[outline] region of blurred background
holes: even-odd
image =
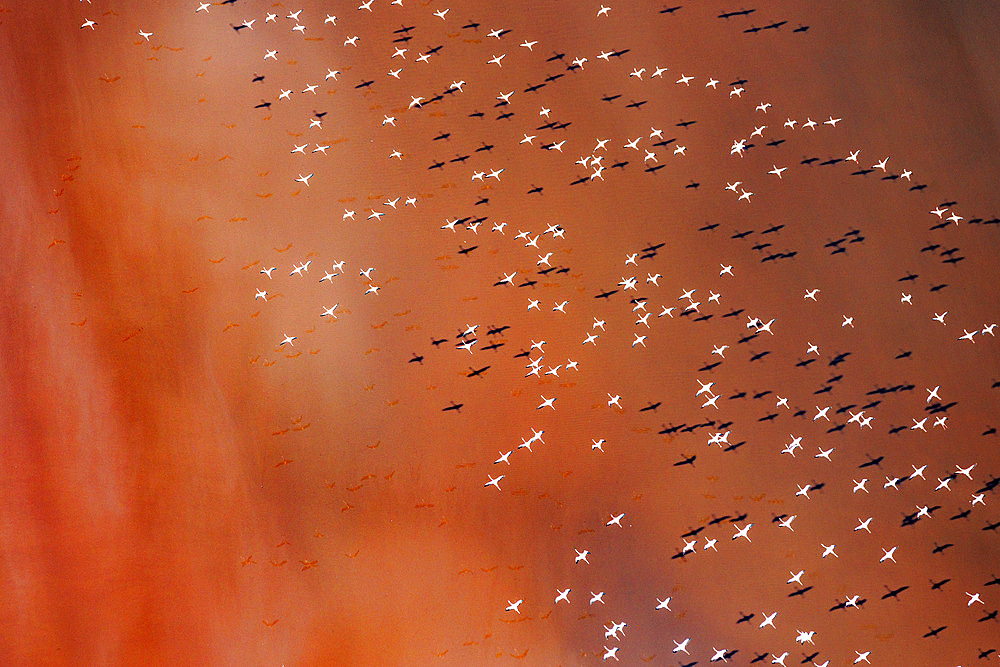
[[[0,512],[0,662],[7,664],[584,664],[618,645],[621,662],[677,665],[674,642],[690,637],[688,662],[707,663],[720,648],[738,665],[765,654],[843,666],[869,650],[871,664],[968,665],[997,644],[997,552],[997,345],[988,326],[997,319],[999,77],[993,64],[999,13],[994,3],[817,3],[784,1],[747,8],[716,2],[612,4],[542,1],[511,7],[479,2],[328,4],[94,2],[57,5],[14,3],[0,8],[3,169],[3,323]],[[698,381],[710,382],[718,403],[704,408]],[[868,429],[847,421],[860,410],[874,418]],[[606,626],[628,622],[621,639],[605,637]],[[815,631],[814,646],[795,643],[798,631]],[[539,375],[526,377],[525,365],[542,357]],[[725,447],[706,444],[714,433],[728,433]],[[747,322],[774,320],[771,336]],[[862,608],[832,609],[857,594]],[[731,538],[749,522],[751,541]],[[804,568],[801,588],[784,583]],[[797,436],[803,449],[780,453]],[[775,628],[757,627],[774,610]],[[853,528],[869,516],[871,534]]]

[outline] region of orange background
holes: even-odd
[[[816,662],[842,666],[869,649],[873,665],[968,664],[997,641],[996,622],[977,620],[1000,605],[1000,587],[987,586],[998,560],[996,493],[964,519],[950,520],[997,471],[996,436],[998,358],[995,338],[955,339],[996,319],[998,129],[1000,85],[993,54],[999,14],[991,3],[766,3],[747,17],[717,18],[732,6],[691,2],[669,15],[656,3],[615,3],[607,17],[595,16],[600,3],[535,2],[515,7],[473,2],[419,3],[356,10],[303,1],[297,33],[282,4],[114,4],[8,3],[0,13],[3,171],[2,219],[4,335],[0,439],[0,662],[7,664],[264,664],[581,664],[617,644],[623,663],[676,664],[672,641],[690,637],[691,661],[708,662],[715,647],[740,650],[730,661],[743,665],[760,652],[802,654],[795,631],[816,630]],[[852,175],[852,165],[801,165],[806,157],[841,158],[860,148],[860,168],[890,155],[888,175],[912,169],[913,183]],[[814,405],[858,408],[877,399],[872,430],[811,420]],[[705,528],[695,554],[676,560],[683,534],[717,517],[746,514],[752,542],[733,541],[731,520]],[[543,370],[574,358],[580,370],[527,379],[517,352],[545,339]],[[940,385],[948,429],[888,431],[927,415],[924,389]],[[715,426],[660,436],[662,428],[706,421],[730,422],[732,452],[705,445]],[[690,288],[709,319],[656,316]],[[596,138],[608,138],[602,181],[573,161],[593,153]],[[928,211],[947,201],[964,221],[934,231]],[[639,136],[665,168],[650,174],[626,142]],[[775,320],[772,331],[740,345],[749,315]],[[728,148],[762,124],[768,139],[738,157]],[[720,410],[702,409],[696,379],[715,381]],[[525,249],[516,232],[539,234],[555,223],[566,232]],[[926,476],[883,491],[884,480],[925,464]],[[854,229],[865,238],[835,256],[824,246]],[[801,569],[810,593],[789,599],[788,572]],[[455,335],[479,325],[474,353],[454,349]],[[924,505],[941,508],[912,527],[899,527],[903,516]],[[650,328],[634,323],[631,297],[647,298]],[[466,216],[488,216],[476,232],[440,226]],[[976,462],[972,481],[959,476],[940,492],[935,480]],[[594,299],[634,274],[640,291]],[[413,95],[429,100],[461,79],[464,91],[407,109]],[[827,610],[853,593],[869,600],[862,610]],[[538,258],[549,252],[564,272],[538,276]],[[660,242],[659,254],[628,267],[625,257]],[[629,623],[620,643],[602,635],[612,620]],[[796,459],[779,453],[790,435],[804,437]],[[735,179],[754,194],[749,204],[723,188]],[[546,432],[531,453],[516,447],[535,428]],[[493,286],[511,270],[534,287]],[[567,128],[540,130],[542,106]],[[808,341],[821,347],[816,363],[800,368]],[[873,388],[907,384],[914,390],[871,396]],[[794,494],[805,483],[826,484],[807,500]],[[897,545],[896,563],[878,563],[881,550]],[[472,181],[473,172],[496,170],[500,180]],[[766,253],[795,251],[794,258],[760,262]],[[796,513],[793,533],[771,519]],[[651,127],[675,143],[654,149]],[[312,260],[305,276],[288,276],[294,264]],[[801,129],[806,117],[842,123]],[[318,282],[341,259],[345,275]],[[569,588],[570,604],[553,604],[557,589]],[[622,411],[608,408],[606,394],[621,394]],[[885,457],[880,467],[859,468],[868,455]],[[981,593],[984,605],[967,606],[965,591]],[[372,266],[376,296],[358,271]],[[496,95],[514,90],[509,107],[497,107]],[[589,593],[602,590],[606,605],[588,605]],[[589,564],[574,564],[575,549],[590,551]],[[873,535],[852,531],[871,515]],[[756,627],[773,610],[776,629]],[[871,494],[851,493],[863,475]],[[840,558],[819,558],[832,541]],[[482,484],[501,472],[500,491]],[[786,19],[779,29],[743,31]],[[426,64],[415,57],[442,44]],[[604,523],[624,511],[623,528]],[[565,139],[562,152],[538,147]],[[880,597],[904,585],[899,601]],[[604,62],[600,51],[629,50]],[[337,303],[337,320],[318,316]],[[511,449],[511,466],[492,462]],[[672,465],[694,453],[695,467]],[[833,446],[831,462],[812,457]],[[523,597],[519,615],[503,609]],[[672,611],[653,610],[668,595]],[[938,592],[927,581],[952,579]]]

